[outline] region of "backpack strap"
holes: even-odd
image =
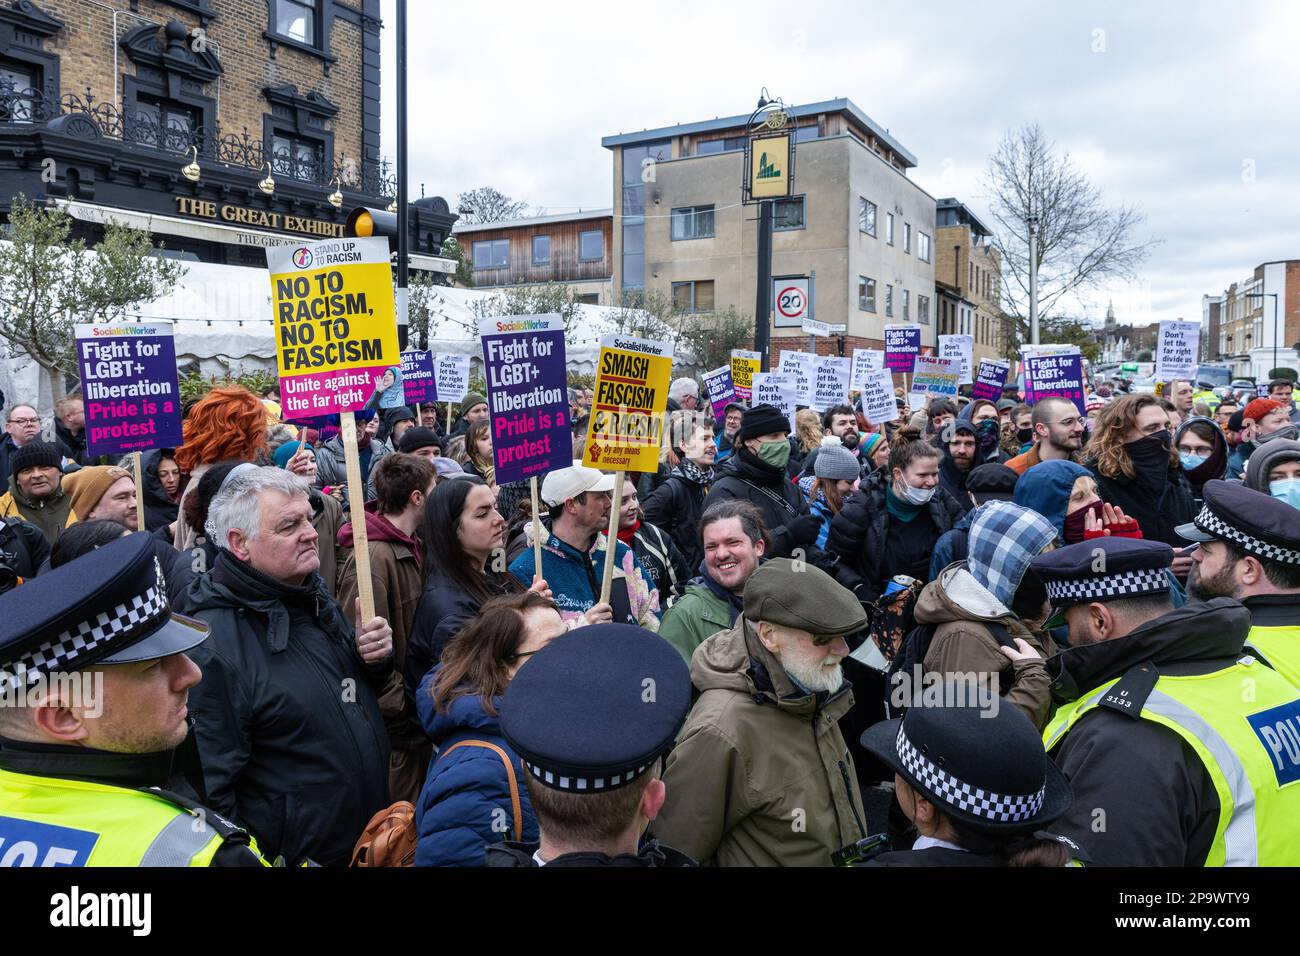
[[[460,741],[441,751],[439,757],[444,756],[460,747],[469,746],[478,747],[491,750],[500,758],[506,770],[511,798],[515,842],[521,841],[523,830],[522,808],[519,787],[512,763],[507,753],[499,746],[490,742],[476,739]]]
[[[991,622],[985,622],[985,626],[997,643],[1001,646],[1014,648],[1015,644],[1014,640],[1010,635],[1006,626],[999,621],[993,621]]]

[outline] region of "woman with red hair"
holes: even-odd
[[[209,467],[221,462],[253,462],[259,451],[265,448],[267,437],[267,418],[265,406],[252,392],[240,387],[214,388],[192,408],[183,425],[183,444],[175,450],[175,459],[185,478],[186,484],[180,500],[179,515],[175,527],[173,542],[178,549],[185,550],[194,546],[196,536],[203,534],[201,529],[191,528],[185,518],[184,499]]]

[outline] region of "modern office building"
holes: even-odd
[[[814,276],[812,301],[818,321],[847,325],[844,347],[882,347],[885,324],[915,322],[923,327],[923,346],[935,345],[935,258],[936,200],[907,177],[918,161],[895,137],[847,98],[788,108],[795,141],[794,195],[775,202],[771,273],[775,280]],[[706,314],[731,307],[753,315],[757,283],[757,206],[741,205],[741,191],[747,116],[739,115],[603,137],[601,144],[613,153],[613,206],[612,287],[616,296],[629,288],[656,291],[668,296],[680,311]],[[773,361],[783,349],[807,349],[808,337],[795,322],[778,319],[771,330]],[[817,340],[818,351],[832,351],[838,344],[835,338]]]

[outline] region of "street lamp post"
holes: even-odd
[[[1037,216],[1031,215],[1028,220],[1029,234],[1029,300],[1030,322],[1030,337],[1032,346],[1040,344],[1037,291],[1037,261],[1038,231],[1039,221]]]
[[[771,249],[775,200],[771,197],[781,194],[770,191],[755,196],[751,187],[752,151],[756,133],[765,128],[780,132],[788,119],[781,98],[771,98],[763,87],[756,107],[745,126],[749,141],[746,153],[746,168],[742,196],[745,203],[757,202],[759,207],[757,249],[757,288],[756,293],[754,350],[760,353],[761,370],[768,371],[770,367],[770,315],[772,308],[772,253]],[[793,145],[791,139],[786,156],[777,158],[771,169],[772,173],[779,173],[778,166],[785,166],[785,195],[789,194],[793,173]]]
[[[1248,293],[1243,297],[1252,299],[1271,297],[1274,301],[1274,313],[1273,356],[1272,369],[1278,368],[1278,322],[1279,306],[1278,302],[1279,296],[1277,293]]]
[[[397,327],[400,348],[404,350],[408,347],[409,295],[408,289],[409,271],[408,138],[407,106],[407,0],[397,0],[396,7],[397,30],[396,35],[397,87],[396,107],[397,115],[397,233],[396,293]]]

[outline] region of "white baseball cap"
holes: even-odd
[[[545,504],[554,507],[587,491],[608,492],[614,490],[615,476],[606,474],[596,469],[583,466],[580,460],[575,460],[571,467],[550,472],[544,477],[540,491],[540,497]]]

